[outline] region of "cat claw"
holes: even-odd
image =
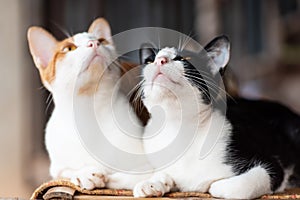
[[[70,181],[74,184],[82,188],[82,189],[91,190],[97,188],[101,188],[105,187],[107,180],[107,178],[104,172],[98,168],[94,167],[86,167],[82,169],[81,169],[76,172],[71,176]]]

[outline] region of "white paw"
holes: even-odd
[[[253,195],[253,191],[247,189],[247,183],[245,183],[245,185],[240,183],[237,181],[230,179],[226,179],[218,181],[217,181],[212,184],[211,185],[209,191],[210,194],[214,197],[228,199],[250,199],[255,198],[258,196]]]
[[[271,187],[270,183],[271,183],[270,177],[267,171],[264,167],[258,166],[251,169],[243,174],[226,179],[220,180],[213,183],[210,187],[209,191],[212,196],[221,198],[232,199],[252,199],[257,198],[265,194],[272,193]]]
[[[165,186],[162,182],[158,181],[151,181],[147,180],[139,183],[134,187],[133,194],[134,197],[159,197],[164,195],[165,191]]]
[[[95,188],[104,188],[107,181],[106,173],[102,170],[96,167],[94,167],[88,166],[90,167],[85,167],[79,170],[74,172],[75,173],[71,175],[70,180],[73,183],[78,186],[82,188],[82,189],[91,190]]]
[[[139,183],[134,187],[133,193],[134,197],[159,197],[164,195],[165,193],[170,192],[170,190],[174,188],[175,184],[173,180],[169,175],[162,173],[158,173],[150,179]]]

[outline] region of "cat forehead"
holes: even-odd
[[[173,47],[172,48],[168,47],[166,47],[164,48],[157,53],[156,57],[163,57],[172,58],[176,57],[176,56],[178,53],[177,49]]]
[[[73,41],[76,46],[82,46],[86,45],[88,41],[92,40],[96,40],[99,38],[96,38],[93,34],[85,32],[84,33],[80,33],[73,36]]]

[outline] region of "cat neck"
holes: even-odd
[[[120,95],[119,83],[115,79],[109,78],[105,78],[108,76],[104,76],[104,78],[98,83],[93,83],[88,87],[91,87],[83,92],[82,87],[76,86],[75,82],[69,84],[68,87],[60,87],[55,89],[52,93],[55,106],[58,109],[64,110],[68,110],[73,109],[76,104],[80,104],[84,107],[90,104],[97,106],[99,104],[104,107],[110,105],[115,98]]]
[[[198,121],[202,124],[207,122],[207,120],[211,115],[213,111],[211,105],[203,103],[202,99],[197,97],[193,99],[194,98],[189,95],[181,95],[182,98],[180,100],[176,98],[171,100],[163,100],[156,104],[152,104],[154,105],[148,108],[153,118],[161,118],[161,116],[164,116],[167,122],[168,121],[174,123],[178,123],[183,121],[190,122],[194,121]]]

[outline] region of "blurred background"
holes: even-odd
[[[41,86],[39,76],[30,56],[27,43],[26,34],[28,27],[34,25],[42,26],[51,32],[59,39],[64,39],[63,29],[72,34],[87,30],[93,19],[103,16],[110,22],[113,34],[133,28],[151,26],[163,27],[173,29],[189,35],[204,45],[216,36],[222,34],[228,35],[232,43],[231,58],[229,66],[236,91],[239,95],[250,98],[257,98],[272,99],[283,103],[296,112],[300,113],[300,0],[177,0],[29,0],[0,0],[0,104],[1,108],[0,117],[0,197],[19,197],[28,198],[35,188],[43,182],[48,180],[48,167],[49,163],[43,140],[45,124],[51,112],[51,108],[47,109],[46,101],[49,94]]]

